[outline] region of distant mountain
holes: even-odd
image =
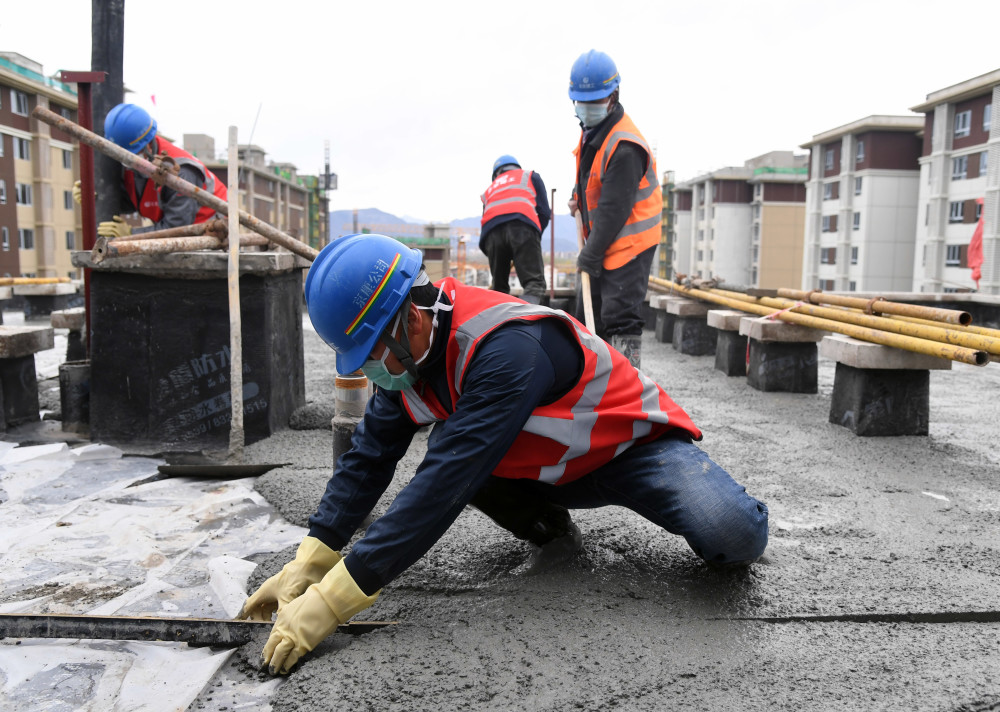
[[[376,208],[366,208],[357,210],[357,225],[355,229],[354,210],[340,210],[332,212],[329,219],[331,239],[366,230],[400,237],[418,237],[423,235],[424,223],[385,212]],[[568,215],[555,215],[556,252],[577,252],[577,245],[575,219]],[[453,220],[449,223],[451,236],[454,239],[463,234],[474,237],[473,246],[477,246],[481,220],[480,215]],[[542,235],[542,251],[548,253],[551,243],[550,226]]]

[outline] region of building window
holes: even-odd
[[[62,152],[63,164],[63,168],[68,170],[72,170],[72,151],[64,149]]]
[[[7,198],[6,183],[4,179],[0,179],[0,205],[5,205],[7,202]]]
[[[819,280],[819,289],[826,291],[831,291],[835,289],[835,284],[834,280],[830,279],[825,279],[823,280]]]
[[[26,93],[15,89],[11,89],[11,106],[13,113],[23,116],[27,116],[29,112],[28,103],[28,98]]]
[[[858,291],[857,290],[857,285],[856,281],[851,280],[853,281],[849,281],[848,290],[852,292]]]
[[[825,170],[832,170],[834,166],[834,149],[827,149],[825,153]]]
[[[759,219],[761,214],[761,204],[754,204],[753,209],[753,219]]]
[[[975,211],[975,218],[977,221],[980,219],[982,212],[983,205],[977,201]]]
[[[72,191],[64,191],[64,208],[67,210],[74,210],[74,202],[72,196]]]
[[[861,195],[862,191],[862,187],[863,181],[862,177],[855,177],[854,194],[857,195]]]
[[[966,178],[967,174],[968,160],[968,156],[953,157],[952,165],[952,180],[961,180]]]
[[[822,223],[821,232],[830,232],[830,220],[831,216],[822,216]]]
[[[29,184],[17,183],[16,185],[17,203],[21,205],[32,205],[32,188]]]
[[[865,159],[865,148],[863,140],[858,140],[856,148],[856,163],[862,163]]]
[[[15,157],[22,160],[30,160],[31,156],[30,147],[30,143],[27,139],[15,137],[13,139]]]
[[[760,224],[756,222],[753,226],[753,241],[758,243],[760,236]]]
[[[856,246],[851,246],[851,255],[850,264],[854,265],[858,264],[858,260],[859,248]]]
[[[961,245],[946,245],[946,253],[945,266],[959,266],[961,262]]]
[[[968,136],[970,133],[971,119],[971,110],[969,110],[955,113],[954,126],[954,137],[958,138]]]
[[[987,172],[988,166],[988,151],[984,151],[979,154],[979,170],[980,176],[985,176]]]
[[[33,249],[34,245],[34,237],[32,229],[19,229],[18,231],[19,237],[19,247],[22,249]]]
[[[860,230],[861,222],[861,216],[860,212],[854,212],[853,215],[853,227],[852,225],[854,231]]]
[[[828,248],[821,248],[820,253],[820,263],[825,264],[832,265],[836,264],[836,256],[837,248],[833,247]]]
[[[66,246],[67,250],[75,250],[75,235],[74,231],[66,231],[65,235],[66,239]]]
[[[704,254],[703,250],[698,250],[697,253],[697,260],[698,262],[702,262],[704,258]]]
[[[962,222],[963,216],[963,205],[962,201],[953,201],[949,203],[949,222]]]
[[[833,190],[835,183],[833,182],[829,182],[824,184],[824,200],[828,200],[833,198]]]
[[[761,197],[762,191],[762,185],[761,183],[757,183],[754,187],[754,197],[758,199]]]
[[[5,153],[5,147],[4,149],[5,144],[4,135],[0,133],[0,157],[4,157]]]
[[[10,242],[9,231],[8,227],[3,227],[0,230],[0,240],[2,240],[2,251],[10,251]]]
[[[991,129],[991,113],[992,103],[985,105],[984,109],[983,118],[983,132],[989,133]]]

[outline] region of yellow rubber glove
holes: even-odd
[[[111,221],[106,221],[98,223],[97,233],[99,236],[112,238],[127,236],[131,234],[131,226],[120,217],[116,215]]]
[[[372,605],[378,597],[379,591],[369,597],[359,588],[341,560],[320,582],[309,587],[306,592],[281,609],[262,654],[261,666],[267,666],[270,674],[287,674],[301,656],[312,650],[342,623],[346,623],[352,616]]]
[[[306,536],[300,544],[293,560],[286,564],[280,572],[266,580],[245,602],[237,618],[258,621],[271,621],[273,614],[291,601],[299,596],[311,585],[321,580],[341,559],[340,554],[328,547],[315,537]]]

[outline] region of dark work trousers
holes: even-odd
[[[751,561],[763,554],[768,538],[768,508],[750,494],[687,437],[666,436],[652,442],[631,447],[610,462],[568,484],[552,485],[533,480],[491,477],[470,503],[519,538],[541,545],[571,531],[569,510],[613,506],[630,509],[668,532],[682,536],[697,555],[709,562],[730,563]]]
[[[590,281],[596,334],[609,342],[613,335],[641,335],[644,323],[643,306],[647,292],[649,275],[655,251],[655,245],[624,265],[614,270],[603,269],[599,278],[590,277]],[[584,322],[584,304],[582,294],[582,280],[578,274],[575,316],[579,321]]]
[[[488,257],[493,283],[491,289],[504,293],[509,293],[509,273],[512,260],[525,295],[529,295],[539,298],[545,296],[546,288],[544,277],[544,268],[539,231],[525,222],[515,219],[503,223],[491,229],[483,239],[483,251]]]

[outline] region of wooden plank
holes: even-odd
[[[0,614],[0,638],[57,638],[186,642],[194,646],[208,646],[231,647],[247,643],[262,626],[270,627],[272,622],[198,618],[141,617],[56,614]],[[338,632],[356,635],[397,624],[393,621],[357,621],[338,626]]]

